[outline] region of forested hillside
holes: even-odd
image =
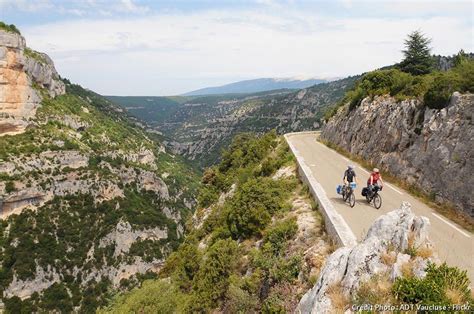
[[[280,134],[295,131],[311,130],[319,127],[325,110],[329,106],[338,102],[347,90],[353,86],[359,76],[355,76],[332,82],[320,84],[298,91],[281,90],[244,95],[216,95],[187,98],[180,97],[174,98],[154,97],[108,97],[125,107],[130,113],[146,123],[153,129],[162,133],[166,140],[166,145],[176,153],[183,155],[199,166],[203,167],[214,164],[218,160],[221,149],[229,145],[233,137],[242,132],[253,132],[262,134],[274,129]]]
[[[206,312],[217,310],[229,313],[244,312],[290,312],[295,309],[300,297],[315,281],[326,256],[332,249],[325,236],[322,219],[308,193],[296,177],[294,161],[285,141],[272,132],[260,137],[249,134],[243,134],[235,138],[229,148],[223,154],[219,165],[207,169],[202,178],[202,185],[198,199],[198,210],[188,222],[190,230],[184,243],[168,259],[157,280],[145,281],[141,288],[114,298],[112,304],[102,311],[114,313],[121,312],[169,313],[180,312]]]
[[[197,185],[196,175],[180,158],[169,154],[162,145],[132,123],[123,110],[99,95],[59,78],[49,57],[26,48],[24,40],[18,32],[9,28],[0,31],[0,49],[5,52],[1,70],[6,80],[0,98],[0,148],[0,295],[8,313],[53,312],[93,312],[113,290],[129,288],[144,277],[151,276],[161,268],[166,257],[178,247],[184,232],[184,222],[194,205]]]

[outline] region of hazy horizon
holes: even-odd
[[[304,76],[320,78],[346,77],[398,62],[402,57],[403,42],[410,31],[419,29],[432,39],[432,53],[442,55],[451,55],[461,50],[473,52],[473,3],[469,1],[381,1],[377,2],[363,1],[242,1],[238,2],[224,1],[217,4],[210,1],[99,1],[95,0],[77,1],[42,0],[33,2],[24,0],[0,0],[0,20],[18,26],[30,47],[51,56],[60,75],[104,95],[151,96],[177,95],[205,87],[218,86],[243,80],[262,78],[280,78]]]

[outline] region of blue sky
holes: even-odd
[[[402,58],[403,41],[409,31],[419,29],[432,39],[433,53],[451,55],[462,49],[473,52],[473,1],[336,1],[275,1],[269,0],[249,1],[207,1],[71,0],[0,0],[0,19],[18,26],[31,48],[50,54],[61,75],[102,94],[119,95],[172,95],[203,87],[223,84],[239,80],[263,77],[340,77],[360,73],[397,62]]]

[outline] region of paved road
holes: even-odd
[[[315,178],[324,188],[328,197],[333,203],[336,209],[344,218],[358,239],[362,238],[376,218],[394,209],[399,208],[402,201],[407,201],[412,204],[412,210],[418,215],[428,217],[431,223],[430,233],[430,239],[433,243],[441,261],[445,261],[450,265],[455,265],[467,270],[471,281],[471,286],[474,286],[474,235],[445,218],[426,205],[399,188],[386,183],[381,194],[383,202],[382,207],[378,210],[366,202],[365,198],[361,196],[360,191],[369,176],[369,172],[356,163],[351,161],[337,152],[318,142],[316,133],[296,133],[288,136],[289,140],[299,152],[311,170]],[[343,202],[341,196],[336,193],[336,186],[342,182],[343,173],[349,163],[355,165],[359,184],[356,190],[356,204],[353,209],[347,204]]]

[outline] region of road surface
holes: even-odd
[[[415,213],[429,218],[431,225],[429,231],[429,236],[441,261],[445,261],[450,265],[459,267],[468,271],[472,287],[474,283],[474,235],[452,222],[400,188],[394,186],[385,182],[384,189],[380,194],[382,198],[382,205],[379,210],[375,209],[372,204],[369,205],[361,194],[361,189],[366,183],[369,176],[369,172],[356,163],[317,141],[317,133],[288,134],[288,139],[295,147],[310,168],[314,177],[323,187],[328,197],[332,202],[335,208],[343,217],[358,239],[363,238],[371,225],[381,215],[400,207],[402,201],[407,201],[412,205],[412,209]],[[353,208],[343,201],[341,196],[336,193],[336,186],[342,183],[343,174],[348,164],[353,164],[358,178],[358,185],[355,191],[356,203]]]

